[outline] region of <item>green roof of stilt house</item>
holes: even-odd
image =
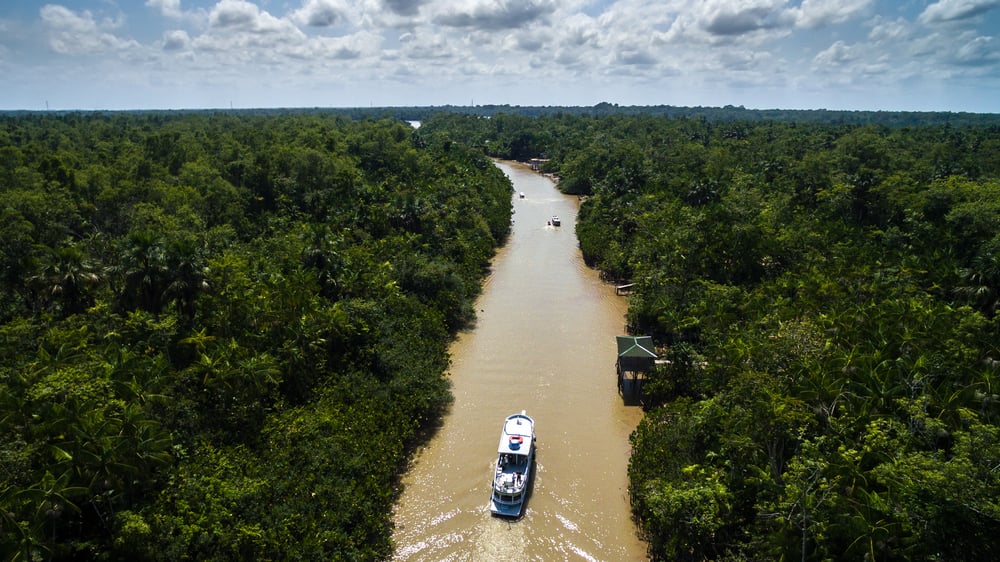
[[[651,336],[617,336],[618,354],[618,362],[621,369],[627,371],[644,371],[652,368],[657,358],[654,348]]]

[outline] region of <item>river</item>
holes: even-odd
[[[404,490],[394,510],[396,561],[516,560],[582,560],[603,561],[644,560],[646,551],[630,518],[627,490],[628,437],[641,418],[641,409],[625,406],[617,392],[615,373],[616,335],[623,334],[626,301],[584,264],[575,238],[576,198],[560,194],[551,180],[519,164],[497,163],[511,179],[515,190],[512,232],[507,244],[497,252],[477,305],[477,323],[452,343],[450,377],[455,400],[436,435],[418,451],[403,481]],[[535,419],[538,443],[536,473],[523,518],[513,521],[492,517],[488,507],[497,442],[504,417],[523,410]],[[554,214],[563,219],[559,228],[546,224]]]

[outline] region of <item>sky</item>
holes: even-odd
[[[755,109],[809,109],[899,111],[962,111],[1000,114],[1000,0],[123,0],[89,0],[54,2],[4,0],[0,5],[0,109],[90,110],[479,105],[589,106],[604,102],[622,105],[739,106]]]

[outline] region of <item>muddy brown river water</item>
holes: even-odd
[[[615,373],[616,335],[623,334],[626,301],[584,264],[574,234],[578,200],[561,194],[549,179],[517,164],[497,163],[514,185],[514,222],[508,243],[497,253],[477,304],[478,322],[453,343],[450,376],[455,401],[436,435],[420,450],[403,480],[404,490],[395,508],[395,561],[558,560],[624,561],[645,559],[645,544],[638,539],[629,515],[627,491],[628,436],[642,417],[639,408],[624,405],[617,391]],[[504,417],[523,410],[535,419],[538,442],[536,472],[523,518],[513,521],[491,516],[488,507],[497,442]],[[546,224],[554,214],[562,219],[559,228]]]

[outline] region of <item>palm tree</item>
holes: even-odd
[[[93,263],[82,249],[74,244],[56,248],[43,247],[43,255],[36,273],[30,280],[37,288],[43,302],[47,302],[51,307],[60,309],[65,316],[83,312],[93,301],[90,291],[101,281]]]
[[[127,307],[145,310],[156,314],[162,310],[162,299],[165,287],[165,281],[168,265],[161,236],[149,231],[133,231],[126,239],[116,271],[123,278],[124,286],[121,297]]]
[[[975,256],[970,267],[960,269],[959,274],[963,284],[954,289],[957,294],[967,297],[975,307],[988,317],[992,318],[1000,308],[1000,253],[988,248]]]
[[[51,547],[57,545],[58,533],[65,525],[60,525],[67,511],[79,513],[80,509],[71,499],[86,493],[86,488],[71,485],[71,475],[68,471],[57,477],[47,470],[41,480],[28,488],[12,492],[14,503],[18,503],[30,509],[31,513],[21,513],[27,516],[27,528],[19,524],[20,537],[18,548],[19,552],[13,556],[14,560],[35,560],[37,554],[47,551],[51,552]],[[45,536],[44,531],[47,526],[51,531],[51,538]]]
[[[193,320],[196,312],[195,303],[199,294],[208,287],[206,279],[207,271],[203,254],[195,239],[191,237],[186,237],[171,241],[167,246],[164,298],[173,300],[179,312],[189,321]]]

